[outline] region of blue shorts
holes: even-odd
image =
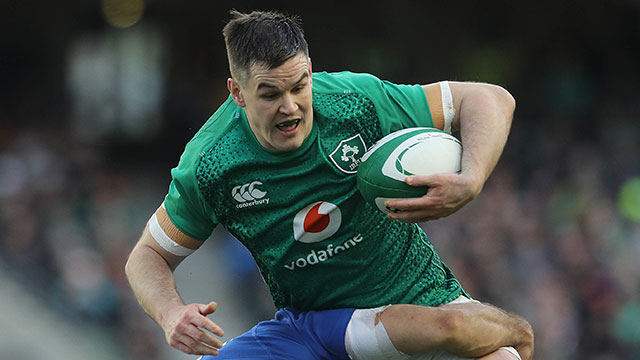
[[[247,332],[229,341],[221,348],[219,356],[203,356],[202,360],[241,359],[295,359],[299,360],[308,359],[349,359],[345,347],[345,335],[347,326],[355,309],[351,308],[320,311],[299,311],[284,307],[275,314],[275,319],[259,323]]]

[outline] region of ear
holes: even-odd
[[[312,64],[310,56],[308,59],[308,63],[309,81],[310,85],[312,86],[313,83],[312,78]]]
[[[230,93],[234,101],[238,106],[242,107],[246,107],[246,104],[243,97],[242,92],[240,88],[240,84],[234,79],[232,78],[228,78],[227,82],[227,86]]]

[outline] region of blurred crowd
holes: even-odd
[[[447,18],[433,15],[425,25],[423,8],[407,3],[407,11],[378,2],[367,9],[345,3],[340,25],[326,27],[326,19],[335,9],[291,8],[303,15],[314,60],[314,69],[367,71],[396,82],[435,81],[444,78],[493,82],[504,85],[516,96],[518,108],[503,157],[478,198],[453,216],[423,225],[440,255],[473,297],[527,317],[536,332],[536,359],[640,359],[640,142],[637,98],[640,73],[638,66],[639,7],[620,1],[576,9],[552,3],[538,7],[495,6],[488,15],[484,3],[468,1],[458,15],[459,32],[448,25],[451,37],[430,37],[436,46],[454,57],[432,56],[430,47],[406,46],[424,40],[419,28],[443,29]],[[43,2],[41,12],[18,11],[2,34],[19,33],[22,37],[3,36],[2,88],[0,136],[0,267],[71,322],[95,324],[110,330],[128,358],[166,359],[164,338],[136,303],[123,272],[125,260],[149,217],[162,200],[170,180],[169,173],[186,142],[225,96],[226,62],[219,32],[230,5],[222,2],[190,2],[184,6],[185,18],[170,3],[154,2],[149,11],[152,21],[124,30],[105,29],[101,13],[92,3],[75,1],[76,11],[84,16],[47,16],[60,10],[58,4]],[[270,299],[247,251],[228,235],[214,240],[227,261],[220,266],[250,323],[272,316]],[[349,15],[367,10],[373,15],[354,19]],[[352,31],[351,23],[367,26],[368,31]],[[442,2],[442,14],[455,11]],[[539,26],[543,15],[550,26]],[[378,17],[389,20],[380,26]]]
[[[44,300],[50,310],[60,313],[81,328],[88,324],[103,326],[111,330],[115,338],[120,338],[132,358],[139,358],[143,353],[154,358],[154,334],[139,326],[144,316],[131,294],[123,271],[126,257],[143,226],[149,213],[162,200],[149,198],[159,184],[145,173],[144,169],[125,170],[108,163],[107,157],[98,151],[71,146],[63,136],[51,136],[26,130],[3,128],[3,139],[0,153],[0,264],[36,297]]]

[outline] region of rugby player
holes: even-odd
[[[186,353],[226,359],[398,359],[414,356],[424,359],[531,359],[534,335],[525,319],[471,299],[436,253],[423,230],[416,223],[448,216],[476,197],[499,158],[507,138],[515,105],[513,97],[501,87],[476,83],[442,82],[423,85],[396,85],[368,74],[314,72],[300,23],[296,18],[274,12],[233,13],[224,30],[231,76],[226,83],[231,94],[187,145],[173,174],[168,194],[145,228],[126,265],[127,277],[142,308],[163,328],[169,345]],[[216,311],[217,304],[184,304],[176,290],[172,270],[207,239],[216,225],[222,225],[250,250],[279,310],[273,320],[264,322],[224,345],[216,336],[223,336],[223,330],[206,316]],[[394,131],[417,126],[435,127],[448,132],[460,131],[464,150],[461,174],[408,177],[407,184],[430,187],[422,198],[388,201],[388,206],[402,211],[386,215],[366,203],[357,190],[355,176],[360,157],[382,137]]]

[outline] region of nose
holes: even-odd
[[[295,111],[299,109],[297,102],[295,101],[295,97],[288,93],[283,96],[282,97],[282,101],[279,109],[281,113],[288,115],[295,113]]]

